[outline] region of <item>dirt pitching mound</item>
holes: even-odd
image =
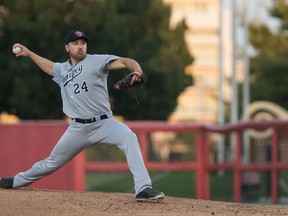
[[[217,215],[221,216],[232,215],[241,215],[245,216],[249,215],[260,216],[288,215],[288,207],[276,206],[267,206],[229,203],[182,198],[166,197],[163,201],[158,203],[152,202],[150,203],[136,202],[133,194],[119,193],[87,192],[63,191],[40,190],[26,189],[12,189],[8,190],[0,189],[0,216],[21,216],[25,215],[32,216],[77,216],[104,216],[111,215],[115,216],[124,215],[135,215],[139,216],[143,215],[152,216],[156,215],[171,216],[178,216],[193,215],[198,216]]]

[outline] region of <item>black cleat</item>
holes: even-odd
[[[152,188],[148,187],[146,188],[136,195],[136,201],[140,202],[143,201],[161,201],[165,197],[164,193],[160,191],[154,190]]]
[[[13,188],[13,185],[14,177],[4,177],[0,178],[0,188],[2,188],[6,189]]]

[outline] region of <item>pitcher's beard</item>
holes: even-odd
[[[79,61],[83,60],[86,56],[86,53],[83,52],[83,53],[70,54],[71,58],[72,58],[79,62]]]

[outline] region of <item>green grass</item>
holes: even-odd
[[[195,198],[195,172],[149,172],[153,183],[153,187],[164,192],[168,196],[180,197],[191,198]],[[87,190],[90,191],[118,192],[134,193],[133,185],[134,186],[132,175],[129,173],[88,173],[86,178]],[[215,197],[221,198],[221,193],[229,194],[231,190],[226,187],[227,184],[224,183],[224,187],[221,189],[218,185],[224,182],[223,179],[216,178],[216,180],[211,179],[211,183],[215,181],[216,186],[211,187],[213,193],[219,193],[220,195]],[[221,177],[225,179],[225,175]]]
[[[88,191],[93,191],[114,192],[129,192],[129,193],[133,192],[133,185],[134,185],[132,176],[130,173],[122,172],[116,173],[88,173],[86,177],[86,187]]]
[[[161,190],[166,193],[165,194],[169,196],[182,197],[192,198],[195,197],[195,176],[193,172],[151,172],[151,177],[153,184],[153,188]]]
[[[188,198],[195,198],[195,172],[150,172],[150,174],[154,188],[163,191],[168,196]],[[134,185],[132,175],[128,172],[121,172],[117,173],[88,173],[86,178],[87,190],[90,191],[117,192],[134,193]],[[211,200],[233,202],[233,171],[226,171],[221,173],[217,172],[212,172],[210,176],[210,193]],[[266,172],[260,172],[260,180],[259,189],[257,193],[260,197],[269,199],[270,195],[269,188],[269,177]],[[288,197],[288,192],[284,190],[283,186],[279,186],[279,195]],[[288,176],[287,172],[281,172],[279,177],[286,182],[288,182]],[[244,192],[242,192],[243,198],[244,200]]]
[[[195,192],[194,189],[194,174],[191,172],[174,172],[176,173],[168,172],[151,172],[150,175],[153,183],[153,187],[165,191],[166,196],[167,195],[185,197],[194,197]],[[125,192],[134,193],[134,185],[132,175],[129,173],[123,173],[88,173],[86,178],[87,190],[92,191],[120,192]]]
[[[212,200],[223,201],[229,201],[229,202],[233,201],[233,175],[231,171],[225,171],[221,172],[215,172],[211,173],[210,180],[210,189],[211,193],[210,195]]]

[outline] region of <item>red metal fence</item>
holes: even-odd
[[[36,162],[45,158],[50,154],[55,144],[67,128],[67,123],[63,121],[52,121],[50,122],[46,121],[42,122],[38,121],[26,121],[18,124],[0,124],[0,176],[11,176],[28,169]],[[85,160],[84,154],[82,153],[72,160],[64,167],[48,177],[36,182],[29,187],[33,188],[54,189],[59,190],[78,190],[82,191],[85,190],[85,172],[84,168]]]
[[[255,122],[241,122],[234,124],[227,124],[222,126],[205,124],[185,123],[149,122],[145,121],[125,122],[138,136],[146,166],[149,170],[164,171],[194,171],[196,174],[196,198],[203,199],[210,199],[210,176],[211,172],[222,170],[231,170],[233,173],[233,196],[235,202],[241,202],[242,195],[241,192],[241,179],[243,172],[250,171],[268,171],[271,175],[271,197],[273,202],[278,203],[278,193],[279,171],[288,170],[288,163],[280,160],[279,153],[279,144],[281,140],[288,128],[288,121],[274,120],[275,121]],[[13,175],[18,172],[28,169],[35,162],[48,156],[53,147],[67,127],[67,123],[63,122],[32,122],[22,122],[18,124],[9,125],[0,123],[0,176],[7,175]],[[75,158],[75,159],[55,173],[35,183],[30,187],[37,188],[72,190],[85,190],[85,172],[90,171],[127,171],[128,169],[126,162],[103,162],[91,163],[86,161],[83,152]],[[194,133],[195,153],[195,160],[187,162],[158,162],[149,160],[149,136],[154,132]],[[271,151],[271,160],[263,163],[242,163],[243,132],[252,129],[263,130],[268,128],[272,128]],[[214,141],[210,138],[212,133],[225,135],[234,134],[236,137],[234,160],[228,163],[216,163],[210,160],[211,150],[211,145]]]
[[[242,182],[242,174],[246,171],[266,171],[271,173],[271,196],[272,202],[277,203],[278,201],[278,175],[280,171],[288,170],[288,163],[281,162],[278,155],[279,151],[279,141],[280,139],[279,132],[284,130],[284,133],[288,128],[288,121],[277,120],[267,121],[257,122],[253,121],[247,122],[240,122],[235,124],[217,125],[202,124],[188,123],[170,124],[166,122],[125,122],[138,136],[141,147],[144,160],[148,169],[158,171],[196,171],[196,183],[195,187],[196,193],[196,198],[201,199],[210,199],[210,173],[214,171],[225,170],[229,170],[233,171],[233,192],[234,202],[241,202],[242,194],[241,188]],[[149,134],[158,131],[171,131],[177,133],[189,132],[195,134],[195,161],[191,162],[153,162],[149,160],[148,153],[148,140]],[[244,132],[250,129],[260,130],[264,130],[268,128],[273,129],[271,146],[272,156],[272,160],[262,163],[250,163],[246,164],[242,163],[243,132]],[[225,135],[230,134],[236,134],[236,143],[234,155],[234,161],[227,163],[211,163],[209,159],[210,150],[209,146],[211,141],[208,136],[211,132]],[[98,163],[86,163],[86,171],[124,171],[128,170],[126,163],[112,163],[108,162],[102,163],[96,162]]]

